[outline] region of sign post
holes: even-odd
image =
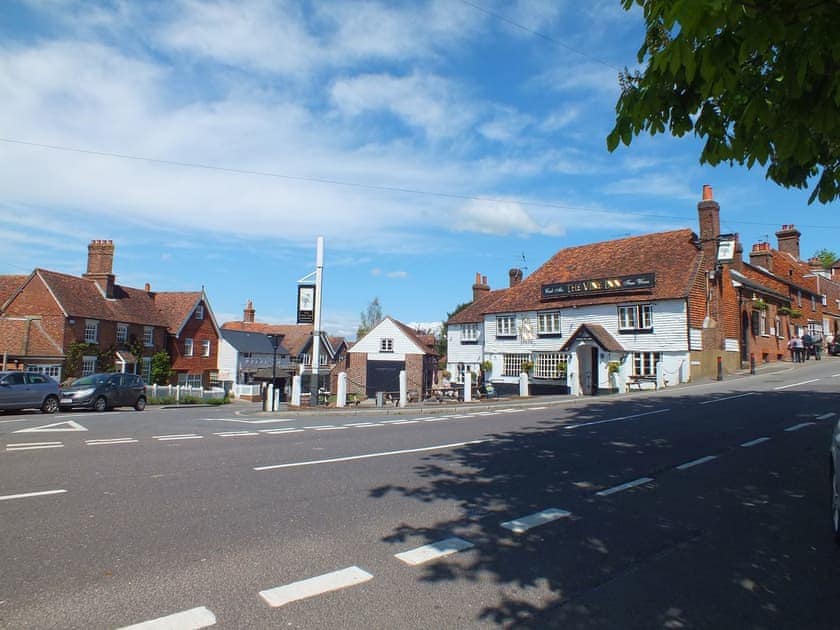
[[[323,263],[324,249],[324,238],[320,235],[317,239],[316,250],[316,264],[314,296],[313,331],[312,362],[312,367],[310,383],[311,405],[318,405],[319,401],[319,383],[320,351],[321,315]]]

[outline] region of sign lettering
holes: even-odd
[[[606,278],[579,280],[569,282],[546,284],[542,285],[541,292],[543,300],[563,299],[580,295],[599,294],[618,292],[648,290],[655,286],[655,273],[639,274]]]

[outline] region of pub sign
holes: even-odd
[[[297,313],[297,323],[302,324],[310,324],[314,323],[314,316],[315,294],[316,287],[312,284],[302,284],[298,286]]]
[[[604,278],[581,280],[559,283],[544,284],[541,288],[541,296],[543,300],[564,299],[586,295],[593,295],[648,290],[652,289],[655,285],[655,273],[637,274]]]

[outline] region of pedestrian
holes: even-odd
[[[790,353],[791,362],[796,362],[797,358],[796,356],[795,341],[794,343],[795,336],[792,336],[788,342],[787,347]]]
[[[804,355],[805,361],[809,359],[811,354],[813,351],[813,337],[806,331],[802,338],[802,342],[804,349]]]
[[[792,340],[794,356],[794,362],[800,363],[804,361],[804,347],[803,340],[796,334]]]
[[[818,333],[814,335],[813,342],[814,355],[816,360],[820,360],[821,356],[823,340],[822,335]]]

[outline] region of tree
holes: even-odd
[[[382,310],[377,296],[368,306],[367,309],[360,314],[361,321],[357,329],[356,340],[360,339],[376,326],[379,323],[383,320]]]
[[[817,177],[809,201],[829,202],[840,196],[840,38],[840,5],[832,0],[696,0],[677,2],[670,0],[621,0],[626,11],[636,3],[644,9],[646,36],[637,58],[645,66],[642,73],[625,71],[619,77],[622,91],[616,106],[616,125],[607,138],[607,148],[613,152],[620,142],[628,146],[634,137],[647,130],[653,135],[667,131],[678,138],[691,131],[705,141],[699,163],[716,165],[722,162],[766,166],[766,177],[785,187],[805,188]]]
[[[164,351],[159,351],[152,356],[150,377],[153,384],[160,385],[167,384],[169,379],[172,374],[171,365],[171,359],[168,353]]]
[[[440,335],[437,340],[436,349],[442,360],[445,356],[446,357],[448,349],[448,320],[471,304],[472,302],[458,304],[453,311],[448,313],[441,326]]]
[[[821,265],[824,269],[830,269],[833,263],[837,261],[837,255],[832,251],[823,248],[817,251],[813,256],[814,259],[818,260]]]

